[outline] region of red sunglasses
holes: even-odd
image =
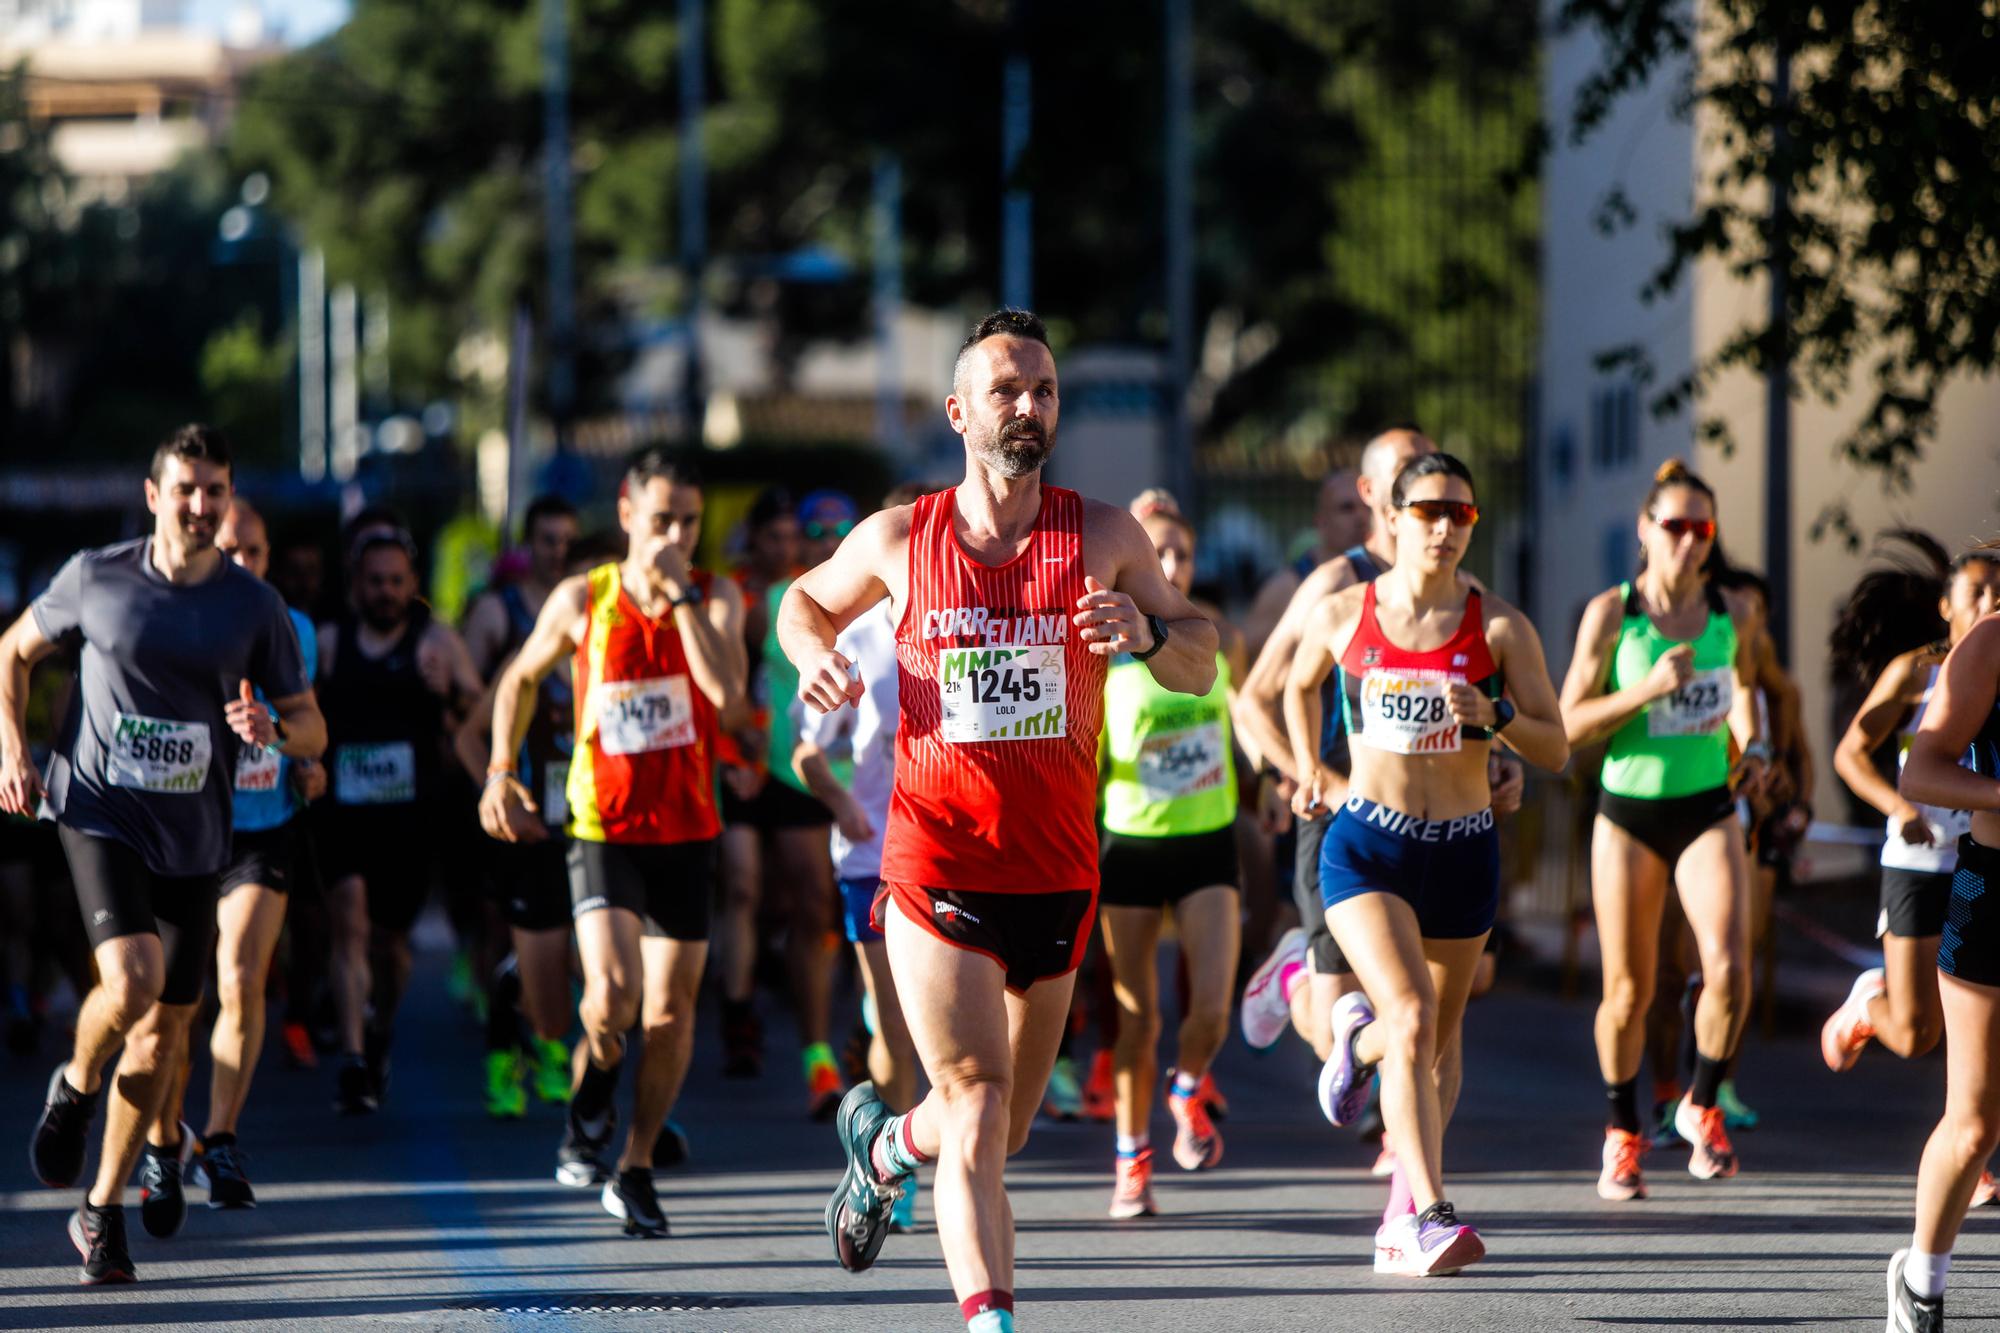
[[[1447,517],[1453,526],[1469,528],[1478,522],[1480,510],[1476,503],[1436,499],[1403,500],[1398,507],[1415,514],[1423,523],[1430,524]]]
[[[1670,517],[1655,520],[1656,524],[1670,535],[1677,539],[1691,534],[1699,541],[1711,540],[1716,533],[1717,525],[1714,519]]]

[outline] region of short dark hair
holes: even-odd
[[[772,486],[760,491],[746,513],[745,524],[748,529],[754,530],[762,528],[773,522],[796,516],[796,504],[790,492],[782,487]]]
[[[1468,467],[1455,456],[1441,451],[1415,457],[1399,471],[1391,487],[1391,503],[1399,508],[1403,505],[1409,487],[1417,480],[1432,475],[1446,475],[1463,481],[1477,498],[1476,484]]]
[[[670,485],[701,488],[703,484],[697,465],[688,454],[653,445],[636,452],[628,462],[625,478],[625,489],[628,494],[647,485],[654,480],[664,480]]]
[[[156,485],[161,481],[169,459],[178,458],[191,462],[208,462],[230,471],[233,480],[233,461],[230,446],[220,431],[203,423],[189,423],[177,429],[158,444],[152,459],[149,475]]]
[[[549,518],[577,518],[577,509],[568,500],[558,495],[539,495],[527,506],[522,525],[522,534],[524,541],[532,534],[537,524]]]
[[[1048,348],[1049,342],[1044,322],[1039,316],[1028,310],[1012,307],[1004,307],[985,316],[976,323],[960,346],[955,357],[952,381],[955,391],[963,378],[971,351],[987,339],[997,336],[1006,336],[1035,341]]]

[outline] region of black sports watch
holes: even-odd
[[[690,583],[682,596],[670,599],[669,605],[673,608],[698,606],[705,600],[703,592],[699,585]]]
[[[1144,616],[1156,642],[1147,652],[1130,654],[1135,661],[1146,661],[1158,654],[1165,645],[1169,636],[1168,624],[1156,615],[1148,613]]]
[[[1515,719],[1517,710],[1510,700],[1502,698],[1494,701],[1495,718],[1490,728],[1492,732],[1497,733],[1506,727]]]

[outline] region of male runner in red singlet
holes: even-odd
[[[1147,535],[1126,511],[1041,482],[1041,470],[1055,443],[1059,401],[1055,365],[1040,319],[1010,308],[982,319],[961,347],[945,412],[967,447],[967,479],[959,486],[871,516],[850,533],[830,560],[798,579],[780,606],[779,641],[800,672],[800,699],[822,713],[853,702],[863,689],[835,647],[837,634],[886,597],[897,625],[901,729],[876,916],[885,931],[892,973],[932,1092],[908,1114],[892,1117],[869,1083],[851,1090],[837,1114],[848,1170],[825,1215],[841,1264],[856,1272],[871,1265],[889,1228],[891,1206],[917,1166],[935,1158],[938,1230],[960,1309],[976,1333],[1012,1330],[1013,1218],[1002,1181],[1005,1156],[1022,1148],[1049,1077],[1094,914],[1097,887],[1096,762],[1108,657],[1130,651],[1168,688],[1200,695],[1213,685],[1217,630],[1167,582]]]

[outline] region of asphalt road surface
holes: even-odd
[[[1852,1074],[1829,1075],[1808,1032],[1749,1046],[1738,1086],[1766,1123],[1736,1140],[1746,1171],[1734,1181],[1700,1183],[1686,1175],[1684,1151],[1649,1157],[1650,1202],[1608,1205],[1593,1193],[1604,1118],[1590,1045],[1591,1005],[1504,986],[1471,1010],[1465,1096],[1446,1148],[1451,1197],[1489,1243],[1489,1260],[1457,1277],[1420,1282],[1375,1276],[1369,1246],[1386,1188],[1366,1173],[1373,1154],[1321,1120],[1313,1100],[1311,1056],[1293,1037],[1262,1058],[1232,1039],[1217,1072],[1231,1106],[1225,1163],[1212,1173],[1182,1174],[1161,1151],[1154,1187],[1161,1217],[1122,1224],[1106,1220],[1112,1149],[1108,1125],[1043,1125],[1008,1172],[1019,1226],[1019,1324],[1029,1330],[1824,1328],[1881,1326],[1885,1259],[1908,1235],[1915,1160],[1942,1098],[1941,1060],[1906,1065],[1872,1047]],[[212,1212],[197,1204],[179,1237],[157,1242],[129,1218],[139,1286],[81,1289],[63,1221],[79,1194],[35,1187],[24,1147],[56,1049],[31,1062],[0,1056],[0,1207],[0,1328],[132,1327],[669,1330],[948,1330],[960,1327],[924,1199],[918,1235],[892,1236],[876,1269],[851,1277],[835,1264],[820,1216],[842,1162],[830,1128],[808,1122],[788,1036],[773,1022],[769,1066],[760,1082],[722,1081],[710,1000],[693,1076],[677,1116],[693,1139],[694,1161],[659,1178],[673,1237],[627,1240],[591,1191],[569,1191],[551,1177],[561,1110],[535,1105],[524,1121],[495,1123],[482,1115],[480,1030],[443,996],[441,959],[424,958],[403,1023],[390,1098],[378,1116],[344,1121],[331,1114],[332,1071],[288,1072],[273,1047],[251,1097],[242,1140],[261,1205],[253,1213]],[[1975,1215],[1958,1250],[1948,1300],[1954,1328],[2000,1326],[1999,1207]],[[1170,1127],[1162,1108],[1153,1129],[1163,1148]]]

